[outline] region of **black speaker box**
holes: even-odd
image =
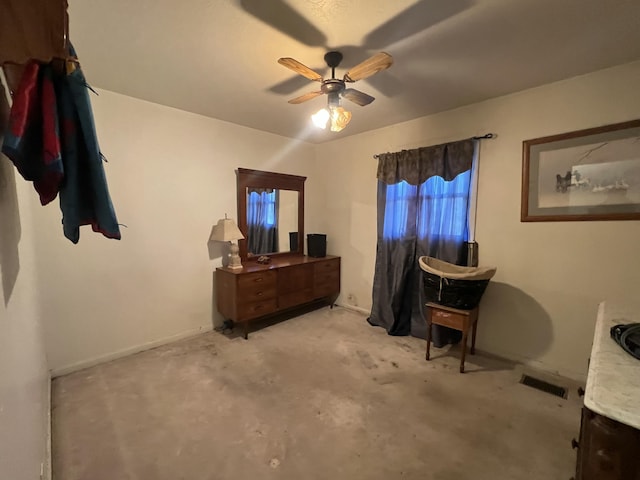
[[[298,250],[298,232],[289,232],[290,248],[290,252],[294,252]]]
[[[326,234],[307,234],[307,248],[308,256],[313,257],[326,257]]]

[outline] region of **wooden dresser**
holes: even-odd
[[[576,480],[640,480],[640,361],[627,353],[610,337],[610,328],[617,324],[635,323],[640,321],[640,305],[628,306],[607,302],[600,304],[589,365],[579,441],[573,440],[571,445],[578,450]]]
[[[225,267],[216,268],[216,298],[218,311],[228,320],[243,324],[245,339],[248,335],[248,325],[250,321],[307,304],[323,301],[332,304],[340,292],[340,257],[332,256],[317,258],[299,255],[272,258],[271,263],[264,265],[246,261],[242,269],[233,270]]]

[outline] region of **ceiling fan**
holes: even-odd
[[[381,10],[398,11],[395,15],[373,28],[356,44],[342,44],[334,42],[330,45],[328,35],[317,27],[313,20],[313,12],[323,7],[325,3],[340,4],[350,2],[306,2],[302,0],[234,0],[244,12],[299,43],[311,47],[339,51],[347,58],[365,58],[367,52],[386,50],[404,40],[419,34],[438,24],[463,12],[475,4],[476,0],[412,0],[412,5],[399,11],[396,4],[409,2],[377,2],[385,5]],[[381,94],[387,97],[393,97],[403,91],[402,83],[392,75],[373,76],[369,82]],[[302,76],[292,76],[270,87],[269,91],[278,94],[290,95],[304,85]],[[333,9],[337,15],[341,8],[323,8],[323,16],[329,20],[333,18]],[[340,42],[340,35],[333,31],[336,40]],[[362,0],[354,3],[369,3]]]
[[[340,79],[335,77],[335,68],[339,66],[343,58],[342,52],[331,51],[324,54],[324,60],[331,69],[331,78],[325,79],[318,73],[295,59],[287,57],[278,59],[278,63],[311,80],[321,83],[320,90],[310,92],[292,99],[288,103],[299,104],[324,94],[328,95],[328,108],[320,111],[312,117],[316,125],[322,128],[326,128],[326,124],[331,120],[331,131],[341,131],[351,119],[351,113],[340,106],[340,98],[344,98],[360,106],[365,106],[373,102],[375,98],[365,93],[355,89],[346,87],[346,83],[351,83],[371,76],[390,67],[393,62],[392,56],[385,52],[379,52],[351,69]]]

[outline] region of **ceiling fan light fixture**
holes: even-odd
[[[339,106],[331,108],[331,125],[330,130],[334,132],[338,132],[342,130],[350,122],[352,115],[350,111],[346,111],[343,107]]]
[[[343,57],[341,52],[335,51],[325,53],[324,60],[331,69],[331,78],[325,79],[318,73],[293,58],[285,57],[279,59],[278,63],[311,80],[321,82],[320,90],[310,92],[289,100],[289,104],[300,104],[323,94],[328,96],[328,105],[311,116],[314,125],[322,129],[326,129],[328,123],[332,132],[339,132],[345,128],[352,118],[351,112],[345,110],[340,104],[340,99],[344,98],[360,106],[367,106],[376,99],[361,91],[351,88],[345,88],[345,82],[354,82],[371,76],[390,67],[394,60],[387,52],[380,52],[367,59],[354,67],[344,75],[343,79],[336,78],[335,70],[341,62]]]
[[[322,129],[326,129],[327,124],[331,116],[327,108],[323,108],[311,116],[311,118],[315,126]]]

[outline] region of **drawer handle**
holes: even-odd
[[[257,296],[262,296],[263,294],[263,292],[261,291],[259,292],[257,292]]]
[[[261,277],[257,278],[253,281],[258,282],[260,282],[264,279]]]

